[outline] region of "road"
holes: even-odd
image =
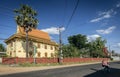
[[[4,75],[0,75],[0,77],[120,77],[120,62],[112,62],[111,64],[110,62],[111,72],[109,73],[104,73],[102,69],[103,69],[101,66],[101,64],[94,64],[88,65],[78,66],[68,67],[62,68],[52,69],[37,71],[28,72],[20,73],[12,74]]]

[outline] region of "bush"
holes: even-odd
[[[113,61],[113,58],[110,58],[111,61]]]

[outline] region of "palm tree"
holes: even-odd
[[[100,38],[99,36],[96,40],[98,48],[101,49],[103,49],[105,47],[105,43],[108,42],[106,40],[102,40],[101,36]]]
[[[96,40],[90,42],[89,44],[90,46],[89,45],[90,49],[90,56],[99,57],[104,57],[105,56],[103,52],[103,48],[105,48],[105,44],[107,41],[106,40],[102,40],[102,38],[100,37],[98,38],[96,38]]]
[[[38,22],[37,18],[34,17],[37,15],[37,12],[30,7],[31,6],[25,5],[20,5],[22,6],[18,9],[15,9],[14,11],[16,15],[15,18],[17,25],[24,28],[24,30],[26,33],[26,57],[28,57],[28,32],[33,30],[31,29],[34,28],[34,29],[37,28]]]

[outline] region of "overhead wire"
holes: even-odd
[[[1,8],[4,8],[8,10],[12,10],[14,9],[4,6],[4,7],[0,5]]]
[[[67,8],[67,0],[65,0],[65,3],[63,11],[63,19],[62,19],[63,21],[63,25],[62,26],[66,25],[65,24],[65,19]]]
[[[0,11],[1,10],[0,14],[4,15],[8,17],[9,17],[11,17],[6,19],[6,21],[10,20],[12,19],[9,19],[12,17],[13,19],[14,16],[10,14],[13,12],[10,12],[14,10],[13,9],[5,6],[6,7],[4,7],[0,5],[0,9],[1,7]],[[4,31],[6,30],[9,31],[7,30],[11,31],[9,30],[14,29],[16,28],[13,26],[9,26],[5,24],[1,23],[0,24],[0,28],[4,29]],[[0,31],[0,34],[9,35],[8,33],[10,32],[7,33],[3,32],[1,33]],[[4,12],[1,11],[3,11],[4,9]]]
[[[77,2],[74,8],[71,16],[65,28],[67,30],[69,26],[74,15],[79,3],[79,0],[77,0]]]
[[[12,13],[13,9],[12,8],[0,6],[1,9],[0,10],[3,10],[7,12],[0,12],[1,14],[6,15],[12,17],[14,17],[9,13]]]
[[[0,40],[7,40],[4,38],[0,38]]]

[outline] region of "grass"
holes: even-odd
[[[24,63],[12,64],[8,66],[19,67],[34,67],[47,66],[53,66],[64,65],[68,65],[77,64],[90,63],[95,63],[93,62],[72,62],[60,64],[58,63],[39,63],[35,64],[35,63],[26,62]],[[2,65],[4,64],[0,64],[1,65]]]
[[[39,64],[41,63],[36,64],[27,62],[25,63],[19,63],[19,66],[22,67],[34,67],[47,66],[55,66],[62,65],[66,65],[79,64],[87,63],[91,63],[91,62],[77,62],[65,63],[61,64],[57,63],[51,63]],[[92,64],[93,63],[95,62],[92,62]]]
[[[40,64],[41,63],[37,64],[27,62],[25,63],[19,63],[19,66],[22,67],[34,67],[47,66],[56,66],[61,64],[56,63],[52,63]]]

